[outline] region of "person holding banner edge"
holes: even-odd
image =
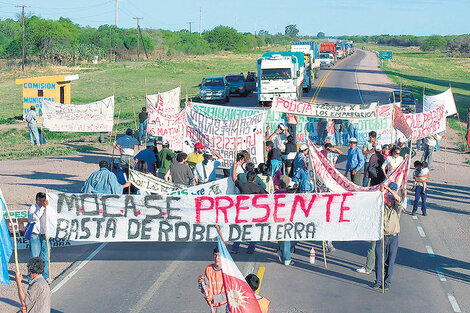
[[[352,180],[351,181],[355,184],[359,186],[361,185],[361,176],[363,167],[365,162],[362,150],[357,146],[357,140],[355,137],[351,137],[349,143],[350,147],[348,151],[347,161],[345,174],[346,178],[349,172]]]

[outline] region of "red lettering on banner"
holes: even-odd
[[[316,194],[312,194],[311,197],[310,201],[307,208],[305,208],[305,197],[301,195],[297,195],[295,196],[291,210],[290,222],[293,222],[293,219],[296,212],[297,207],[298,203],[300,205],[300,209],[304,212],[305,217],[307,217],[310,215],[310,211],[318,195]]]
[[[250,198],[250,196],[246,195],[238,195],[236,198],[235,209],[236,207],[236,212],[235,223],[239,224],[240,223],[245,223],[249,222],[246,220],[241,220],[239,219],[240,211],[244,210],[248,210],[250,208],[247,206],[242,206],[241,203],[242,201],[249,200]]]
[[[282,194],[275,194],[274,197],[274,209],[273,218],[275,223],[278,223],[285,222],[285,219],[283,218],[278,218],[277,216],[278,208],[280,208],[285,207],[285,203],[279,203],[279,199],[281,199],[286,197],[286,195]]]
[[[342,202],[341,203],[340,212],[339,223],[346,222],[350,222],[350,220],[345,219],[344,216],[344,212],[350,210],[350,207],[348,207],[344,206],[345,201],[348,196],[352,196],[354,194],[350,193],[344,193],[346,194],[342,194],[343,198]]]
[[[324,197],[328,197],[326,209],[326,222],[330,222],[331,218],[331,204],[333,201],[334,195],[321,195]]]
[[[258,199],[265,199],[269,196],[265,194],[261,194],[259,195],[254,195],[252,199],[252,204],[254,208],[260,209],[264,209],[267,211],[266,212],[265,216],[258,218],[253,218],[252,221],[253,223],[257,222],[261,223],[263,222],[267,222],[270,214],[270,206],[266,204],[258,204]]]
[[[201,211],[208,210],[212,210],[214,207],[214,198],[205,196],[195,198],[196,221],[197,223],[201,223]],[[203,207],[202,202],[203,204],[203,201],[209,202],[210,204],[211,205],[207,207]]]
[[[224,216],[224,222],[228,224],[228,220],[227,209],[233,207],[234,203],[232,199],[228,196],[221,196],[215,198],[216,218],[216,223],[219,223],[219,210]],[[224,201],[228,202],[228,205],[224,206],[220,203]]]

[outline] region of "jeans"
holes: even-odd
[[[38,132],[37,125],[35,124],[28,123],[29,133],[32,146],[33,145],[40,145],[39,133]]]
[[[426,144],[424,146],[424,152],[420,162],[427,161],[428,165],[429,170],[430,169],[432,168],[431,164],[432,164],[434,148],[435,148],[434,146],[430,146]]]
[[[423,214],[427,213],[426,212],[426,200],[427,196],[426,192],[423,191],[423,186],[421,186],[417,185],[415,191],[415,198],[414,200],[412,213],[416,213],[416,211],[417,211],[420,198],[421,198],[421,202],[422,204],[421,209]]]
[[[238,253],[240,244],[242,242],[236,241],[238,242],[234,242],[231,248],[232,253]],[[247,253],[253,253],[255,249],[255,242],[249,242],[249,245],[247,249]]]
[[[29,240],[30,246],[30,251],[29,256],[30,258],[35,257],[40,257],[45,262],[45,266],[43,274],[43,276],[46,280],[49,276],[49,266],[47,247],[47,243],[45,235],[41,235],[33,233],[32,233],[30,241]],[[30,280],[30,278],[27,279]]]
[[[397,255],[398,245],[398,234],[394,236],[384,236],[384,241],[385,247],[384,251],[385,263],[384,270],[385,286],[389,287],[391,284],[391,279],[393,272],[395,260]],[[375,251],[376,257],[375,267],[376,275],[376,284],[382,285],[382,240],[376,241],[376,247]]]
[[[341,134],[341,124],[335,124],[334,127],[335,141],[335,145],[340,146],[342,145]]]
[[[365,173],[364,171],[363,183],[363,187],[368,187],[370,180],[369,176],[368,175],[368,168],[369,162],[365,162],[364,169]]]
[[[139,123],[139,139],[141,143],[144,142],[146,135],[146,129],[147,127],[145,123]]]
[[[296,244],[296,242],[287,241],[283,241],[279,243],[280,245],[280,249],[282,253],[282,260],[283,264],[285,261],[291,260],[291,255],[292,251]]]
[[[368,271],[372,271],[374,269],[375,265],[375,257],[376,241],[371,241],[370,247],[369,248],[367,252],[366,267],[366,268]]]
[[[440,149],[440,144],[441,140],[436,140],[436,145],[434,149],[434,151],[439,151]]]
[[[348,131],[343,131],[342,133],[343,145],[348,145],[349,143],[349,135]]]
[[[349,126],[349,132],[350,138],[355,137],[357,140],[358,138],[358,124],[356,123],[351,123]]]
[[[297,124],[287,124],[287,127],[289,135],[293,135],[293,136],[295,140],[296,143],[296,132],[297,134],[296,130]]]

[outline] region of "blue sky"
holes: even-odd
[[[118,21],[119,27],[135,27],[136,21],[132,17],[143,17],[139,25],[144,28],[157,28],[178,30],[189,27],[187,22],[192,22],[192,31],[199,31],[199,11],[202,7],[202,30],[208,30],[220,24],[235,27],[242,32],[252,32],[267,29],[270,33],[283,32],[286,25],[297,24],[301,34],[316,35],[320,30],[328,35],[344,35],[402,34],[425,35],[438,34],[442,35],[470,33],[468,18],[470,10],[470,0],[310,0],[298,1],[276,0],[172,0],[168,1],[154,0],[120,0],[118,5],[119,9]],[[95,27],[104,24],[115,24],[115,0],[28,0],[20,1],[0,0],[0,18],[15,18],[21,9],[15,7],[15,3],[29,5],[26,11],[45,18],[57,19],[61,16],[68,17],[74,22],[83,26],[88,25]]]

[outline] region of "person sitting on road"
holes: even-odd
[[[265,189],[269,194],[273,194],[275,190],[274,185],[274,181],[271,175],[269,167],[264,163],[260,163],[258,166],[257,173],[259,175],[257,175],[260,179],[265,185]]]
[[[99,164],[100,169],[90,175],[90,176],[85,182],[81,190],[82,193],[89,193],[112,194],[123,194],[123,188],[131,186],[129,181],[123,185],[120,184],[116,176],[112,172],[108,170],[108,162],[103,160]]]

